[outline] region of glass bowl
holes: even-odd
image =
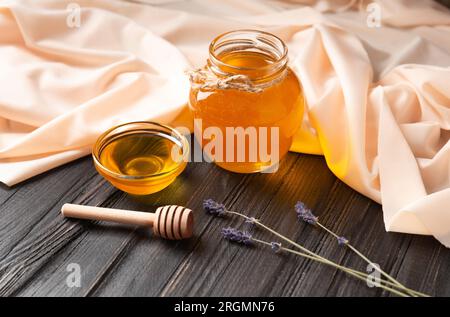
[[[115,187],[125,192],[135,195],[148,195],[159,191],[170,185],[185,168],[189,157],[189,143],[185,137],[173,128],[158,123],[141,121],[122,124],[114,127],[103,133],[94,144],[92,154],[96,170]]]

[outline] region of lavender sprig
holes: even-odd
[[[232,227],[222,228],[222,235],[225,239],[233,242],[240,243],[246,245],[252,245],[253,241],[252,240],[252,235],[249,233],[245,231],[241,231]]]
[[[309,224],[315,225],[318,221],[318,217],[315,216],[310,209],[306,207],[306,206],[303,202],[299,201],[300,202],[297,202],[295,206],[295,210],[297,214],[298,219],[303,221]]]
[[[408,293],[413,296],[428,296],[424,294],[410,289],[406,287],[398,281],[391,276],[385,272],[377,265],[376,265],[359,251],[349,243],[349,240],[344,237],[338,235],[330,229],[325,226],[319,222],[317,217],[312,213],[311,209],[306,206],[303,202],[299,201],[295,204],[294,208],[299,220],[301,220],[309,224],[315,225],[321,228],[338,240],[337,241],[338,245],[342,246],[346,246],[365,261],[373,267],[394,284]]]
[[[271,247],[273,251],[281,250],[301,256],[305,258],[337,268],[365,282],[369,276],[368,274],[337,264],[311,251],[274,230],[262,223],[257,219],[245,215],[239,212],[229,210],[222,204],[218,203],[211,199],[209,199],[204,201],[204,205],[205,211],[212,215],[221,216],[228,214],[241,217],[250,222],[273,234],[302,251],[302,252],[297,251],[286,248],[275,242],[269,242],[257,239],[253,237],[249,234],[243,237],[243,232],[238,231],[238,233],[232,228],[226,228],[224,237],[229,237],[231,241],[245,243],[241,241],[253,242],[262,244]],[[412,294],[420,296],[427,296],[427,295],[411,290],[392,282],[380,279],[380,287],[384,289],[400,296],[408,296]],[[300,213],[299,218],[304,221],[309,220],[315,224],[321,226],[311,211],[303,204],[305,211],[306,209],[310,212],[304,212]],[[341,237],[340,238],[344,239],[348,242],[345,238]],[[344,242],[344,240],[337,240],[339,241]],[[407,294],[403,292],[407,290]]]
[[[218,203],[215,201],[211,199],[206,199],[208,200],[204,200],[203,205],[204,210],[208,213],[215,216],[223,216],[227,211],[227,210],[223,204]]]
[[[272,251],[277,252],[283,251],[297,255],[326,265],[331,265],[329,261],[301,252],[283,247],[281,243],[273,242],[269,242],[251,237],[252,244],[256,243],[271,247]],[[343,266],[336,264],[332,265],[332,266],[345,272],[363,281],[367,281],[368,275],[364,273],[347,268]],[[408,295],[399,291],[397,289],[390,287],[392,286],[396,287],[396,285],[390,282],[380,279],[379,278],[380,287],[397,295],[406,297]]]

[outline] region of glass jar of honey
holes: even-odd
[[[238,30],[222,34],[212,41],[209,48],[209,57],[205,67],[190,73],[191,86],[189,106],[194,118],[194,132],[197,140],[211,160],[221,167],[234,172],[249,173],[271,170],[289,150],[295,133],[301,125],[304,108],[304,99],[300,83],[296,76],[288,66],[287,48],[281,39],[269,33],[255,30]]]

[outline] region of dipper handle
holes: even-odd
[[[133,211],[99,207],[70,204],[63,204],[61,211],[64,217],[93,220],[98,220],[118,223],[152,227],[156,218],[154,213],[150,213]]]
[[[155,213],[150,213],[99,207],[78,205],[74,204],[63,204],[61,211],[63,216],[71,218],[106,221],[133,225],[154,227],[154,235],[173,240],[185,239],[191,237],[193,233],[193,211],[185,207],[173,205],[158,207]]]

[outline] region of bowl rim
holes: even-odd
[[[104,132],[99,136],[94,144],[91,152],[95,166],[99,168],[103,172],[117,179],[130,180],[140,180],[160,178],[164,176],[167,176],[179,170],[180,166],[185,165],[190,152],[190,148],[189,143],[186,137],[174,128],[167,125],[156,122],[148,121],[131,121],[133,122],[128,122],[117,125],[110,128]],[[101,151],[99,150],[103,147],[106,137],[114,131],[127,126],[131,126],[134,125],[150,125],[153,127],[158,127],[170,131],[170,134],[163,130],[158,132],[171,137],[176,137],[180,141],[183,154],[181,159],[173,168],[168,171],[149,175],[141,175],[137,176],[121,174],[110,170],[101,163],[100,158]],[[125,130],[117,134],[119,135],[133,130]]]

